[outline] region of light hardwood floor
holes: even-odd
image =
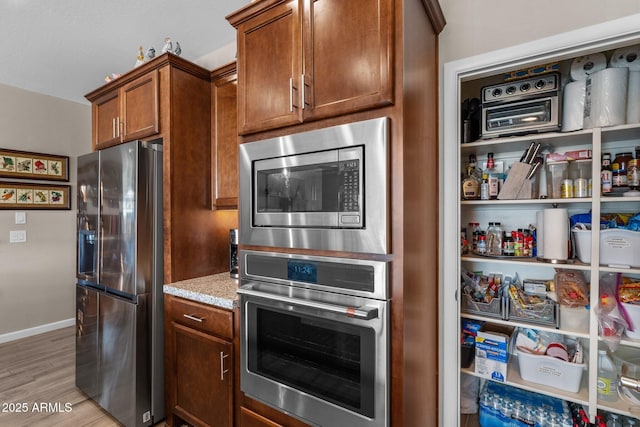
[[[75,327],[69,327],[7,343],[0,344],[0,427],[77,427],[81,426],[102,427],[122,426],[75,387]],[[164,421],[155,426],[164,427]]]

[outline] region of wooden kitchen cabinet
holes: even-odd
[[[233,316],[231,311],[176,297],[165,294],[165,331],[166,423],[170,426],[179,426],[184,422],[197,426],[233,427]]]
[[[240,426],[245,427],[283,427],[282,425],[272,421],[267,418],[248,409],[244,407],[240,407]]]
[[[254,3],[226,18],[237,30],[238,52],[238,127],[241,135],[349,113],[393,103],[393,26],[392,0],[354,0],[347,2],[340,0],[272,0]]]
[[[220,272],[219,257],[225,257],[226,251],[221,252],[221,245],[216,237],[216,217],[212,215],[211,162],[211,71],[170,53],[165,53],[124,74],[115,80],[96,89],[85,96],[92,104],[93,148],[98,149],[133,139],[139,139],[149,141],[162,140],[163,154],[163,227],[164,249],[164,283],[170,283]]]
[[[438,192],[442,170],[439,165],[438,69],[438,35],[446,25],[438,0],[258,0],[226,17],[237,30],[238,122],[240,144],[381,117],[389,118],[389,206],[371,206],[367,209],[388,209],[390,213],[388,227],[391,252],[383,255],[367,254],[363,257],[390,262],[389,280],[391,341],[389,347],[389,426],[423,426],[426,421],[439,425],[439,388],[438,330],[424,325],[438,325],[438,288],[429,284],[439,283]],[[237,417],[249,426],[272,426],[269,422],[291,427],[301,422],[238,391],[236,395]],[[364,254],[330,251],[311,251],[305,248],[276,248],[296,253],[359,258]],[[262,249],[241,244],[240,249]]]
[[[238,143],[237,120],[237,82],[236,63],[232,62],[211,72],[212,83],[211,87],[212,131],[212,176],[213,204],[214,208],[223,208],[232,209],[238,207]]]
[[[154,69],[124,85],[114,89],[92,102],[93,130],[93,141],[95,149],[105,148],[120,143],[150,136],[159,133],[159,99],[158,95],[159,85],[158,70]]]

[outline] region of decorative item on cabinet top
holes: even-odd
[[[0,178],[13,178],[26,179],[45,180],[68,181],[69,177],[68,165],[69,163],[69,157],[65,156],[13,150],[5,149],[0,149]]]

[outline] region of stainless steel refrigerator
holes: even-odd
[[[164,370],[163,301],[162,146],[160,140],[153,142],[134,141],[78,157],[77,186],[78,199],[77,238],[76,339],[76,385],[125,426],[147,426],[164,419]]]

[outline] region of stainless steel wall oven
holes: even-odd
[[[240,145],[240,244],[324,250],[341,250],[353,252],[388,253],[387,231],[388,227],[388,158],[389,118],[379,118],[244,144]]]
[[[389,333],[388,266],[386,262],[251,251],[241,251],[241,285],[239,290],[241,305],[241,388],[244,393],[315,426],[385,427],[389,425]]]

